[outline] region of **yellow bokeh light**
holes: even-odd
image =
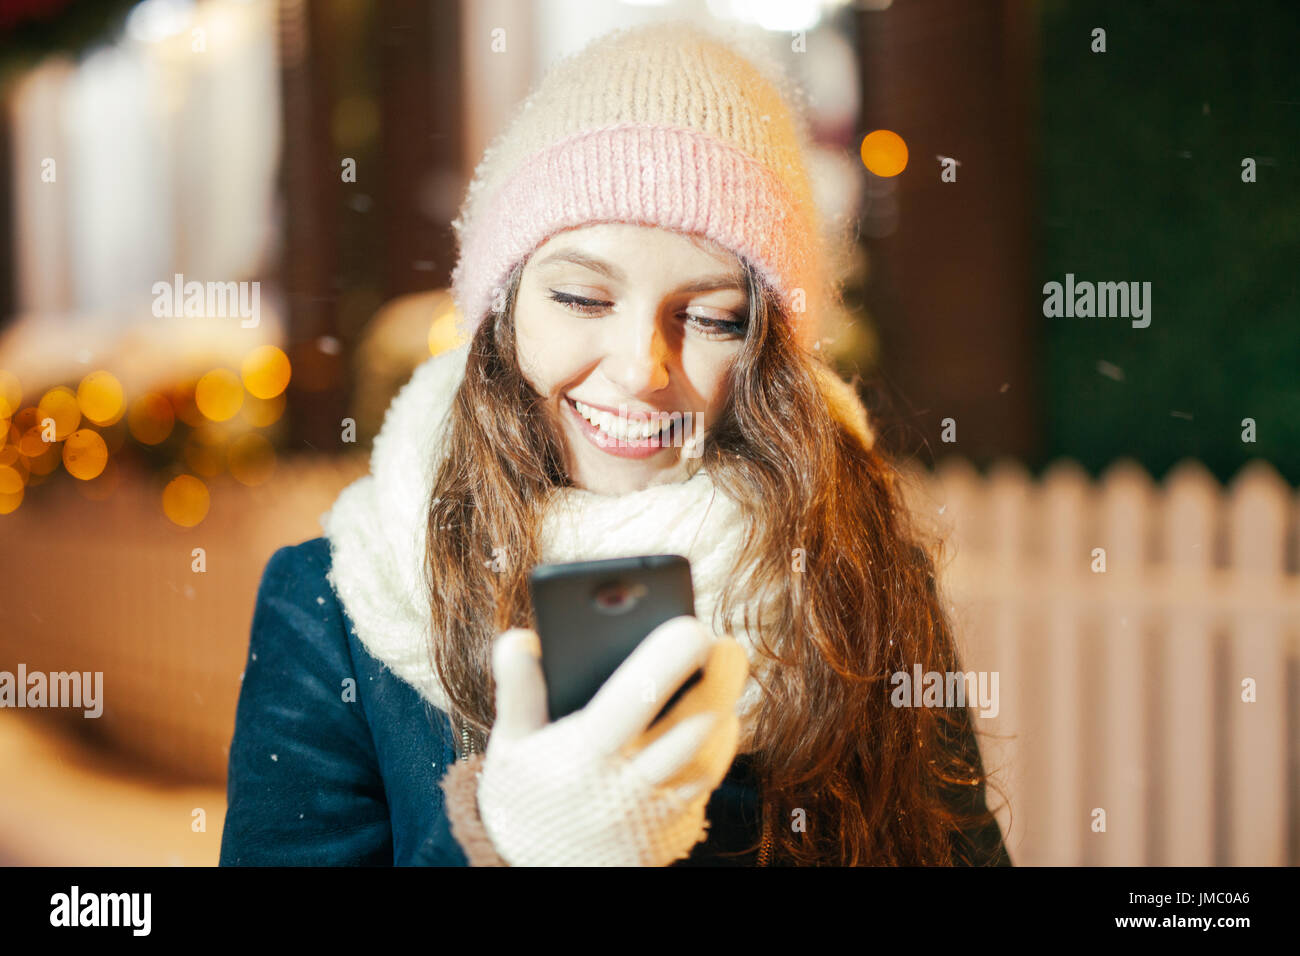
[[[11,427],[16,430],[20,436],[37,423],[38,410],[33,406],[29,406],[22,409],[13,418],[11,422]]]
[[[183,527],[193,527],[204,519],[209,509],[210,498],[207,486],[199,479],[186,473],[171,480],[163,491],[162,500],[164,513],[174,523]]]
[[[46,453],[55,444],[45,442],[43,436],[43,428],[39,425],[33,425],[23,434],[18,443],[18,448],[21,454],[29,458],[36,458]]]
[[[124,394],[120,382],[109,372],[100,370],[91,373],[82,379],[77,391],[77,401],[81,412],[90,422],[100,425],[112,424],[121,418],[124,408]]]
[[[200,377],[195,389],[195,402],[200,412],[211,421],[227,421],[240,411],[244,397],[244,387],[239,377],[231,369],[217,368]]]
[[[0,444],[0,465],[11,465],[18,459],[21,453],[18,444],[21,437],[16,428],[11,426],[4,429],[6,437],[5,443]]]
[[[31,472],[28,459],[18,456],[12,462],[8,462],[7,466],[17,473],[20,479],[21,484],[25,486],[30,484]]]
[[[0,465],[0,495],[10,495],[20,493],[24,486],[24,475],[17,469],[11,465]]]
[[[66,470],[75,477],[84,481],[90,480],[101,474],[108,460],[108,452],[106,443],[99,433],[91,429],[80,429],[68,436],[63,446],[62,459]]]
[[[127,417],[128,426],[133,437],[142,444],[155,445],[165,440],[172,432],[175,420],[175,413],[171,402],[161,394],[149,393],[140,397],[133,402]]]
[[[270,399],[282,393],[288,385],[291,375],[291,366],[287,355],[277,347],[270,345],[265,345],[251,351],[241,364],[241,372],[244,385],[250,394],[260,399]]]
[[[891,131],[882,129],[873,131],[863,139],[860,149],[861,159],[867,169],[878,176],[888,178],[900,174],[906,167],[908,160],[908,150],[905,142],[899,135]]]
[[[21,386],[16,376],[5,370],[0,370],[0,419],[9,419],[18,411],[21,400]]]
[[[53,420],[55,431],[53,436],[55,441],[62,441],[77,428],[81,421],[81,414],[76,395],[66,386],[56,386],[45,393],[37,407],[38,424],[43,427],[47,420]]]
[[[24,493],[24,489],[20,489],[17,493],[8,494],[0,493],[0,515],[9,514],[16,510],[23,500]]]
[[[459,347],[465,341],[457,324],[458,312],[453,308],[442,313],[433,320],[428,333],[428,345],[431,354],[436,356],[446,351]]]
[[[37,456],[27,456],[25,460],[33,476],[44,476],[49,474],[57,468],[61,461],[61,446],[57,444],[42,445],[45,450]],[[39,483],[29,479],[29,486]]]
[[[281,418],[286,406],[286,399],[284,392],[270,399],[262,399],[251,396],[245,403],[241,412],[243,420],[254,427],[263,428],[270,426]]]
[[[260,485],[270,478],[275,468],[275,453],[269,441],[259,434],[251,433],[241,437],[231,444],[229,464],[231,473],[239,482],[249,486]]]

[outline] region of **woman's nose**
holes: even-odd
[[[639,322],[626,324],[615,332],[618,341],[611,343],[608,377],[630,395],[646,394],[666,387],[669,382],[669,348],[657,322]]]

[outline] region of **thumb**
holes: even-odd
[[[512,629],[499,636],[493,646],[493,668],[495,683],[496,718],[491,735],[493,739],[508,742],[529,735],[549,722],[546,688],[540,661],[540,643],[534,631],[523,629]]]

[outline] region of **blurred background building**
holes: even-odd
[[[0,863],[216,863],[227,754],[258,579],[273,550],[320,534],[317,518],[360,473],[388,401],[418,363],[457,341],[447,285],[456,254],[450,225],[482,151],[547,66],[610,29],[671,16],[756,28],[808,98],[816,195],[828,223],[852,236],[842,313],[827,318],[824,351],[846,376],[858,375],[882,444],[908,470],[915,511],[948,540],[943,569],[967,668],[1001,672],[1001,713],[979,721],[987,761],[1010,801],[999,812],[1016,863],[1300,863],[1300,229],[1300,76],[1294,68],[1300,9],[1284,0],[1245,3],[950,0],[246,0],[4,0],[0,19],[0,671],[104,671],[104,714],[0,709]],[[1043,284],[1066,278],[1152,283],[1151,320],[1044,317]],[[902,173],[878,177],[859,158],[864,135],[892,129],[909,148]]]

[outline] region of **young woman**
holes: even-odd
[[[276,552],[263,575],[232,745],[222,864],[726,865],[1009,864],[998,825],[985,805],[985,775],[967,708],[892,706],[893,674],[961,670],[929,554],[910,523],[892,467],[878,449],[857,395],[817,359],[815,323],[834,293],[803,157],[804,134],[777,78],[711,34],[678,24],[613,33],[553,69],[483,159],[456,224],[461,250],[452,288],[472,336],[467,345],[424,362],[393,402],[373,449],[370,475],[347,488],[322,522],[327,536]],[[690,558],[697,613],[654,630],[583,710],[549,722],[526,581],[534,564],[664,552]],[[664,699],[698,666],[705,677],[648,730]]]

